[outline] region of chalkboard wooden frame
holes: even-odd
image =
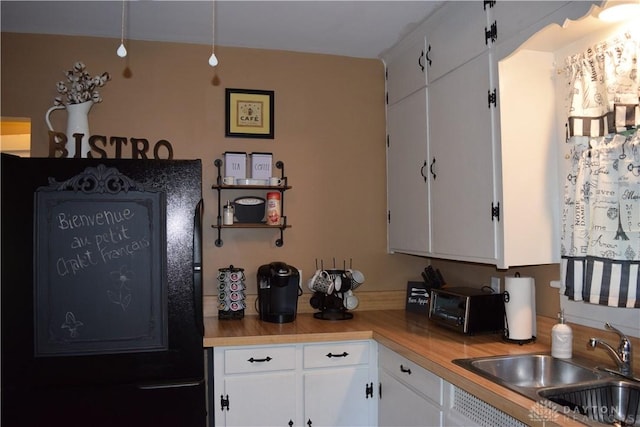
[[[49,177],[49,186],[41,187],[35,192],[34,244],[34,326],[34,356],[58,356],[108,354],[147,351],[160,351],[168,349],[166,247],[166,194],[162,191],[148,189],[122,174],[116,169],[99,165],[60,183]]]

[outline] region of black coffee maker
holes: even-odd
[[[297,304],[298,296],[302,294],[302,290],[300,286],[300,275],[298,270],[294,267],[282,262],[272,262],[272,263],[260,266],[258,270],[257,278],[258,282],[258,308],[260,319],[264,321],[275,323],[285,323],[294,321],[297,313]]]

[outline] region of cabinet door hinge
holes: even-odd
[[[483,9],[485,10],[488,8],[486,7],[493,8],[496,2],[496,0],[484,0],[484,2]]]
[[[495,21],[491,24],[490,28],[485,27],[485,44],[488,45],[490,39],[492,43],[495,43],[497,39],[497,22]]]
[[[491,108],[492,103],[495,108],[497,105],[497,91],[494,87],[493,91],[489,90],[488,93],[488,108]]]
[[[228,394],[226,397],[222,395],[221,396],[220,400],[221,406],[221,410],[225,410],[225,408],[228,412],[229,408],[229,399]]]
[[[498,222],[500,219],[500,203],[498,202],[495,206],[493,202],[492,201],[491,208],[491,219],[493,222],[495,218]]]
[[[371,397],[372,398],[373,398],[374,388],[374,386],[372,382],[368,384],[366,384],[366,391],[365,389],[367,399]]]

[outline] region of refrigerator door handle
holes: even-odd
[[[195,387],[204,384],[204,380],[197,381],[173,382],[152,383],[146,384],[138,384],[136,388],[143,390],[168,389],[186,387]]]
[[[202,198],[197,205],[194,217],[193,244],[193,292],[194,298],[195,320],[198,329],[201,336],[204,336],[203,292],[202,279],[202,222],[204,206]]]

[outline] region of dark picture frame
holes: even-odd
[[[274,139],[274,91],[262,90],[253,90],[230,88],[225,89],[225,136],[230,137],[251,138]]]

